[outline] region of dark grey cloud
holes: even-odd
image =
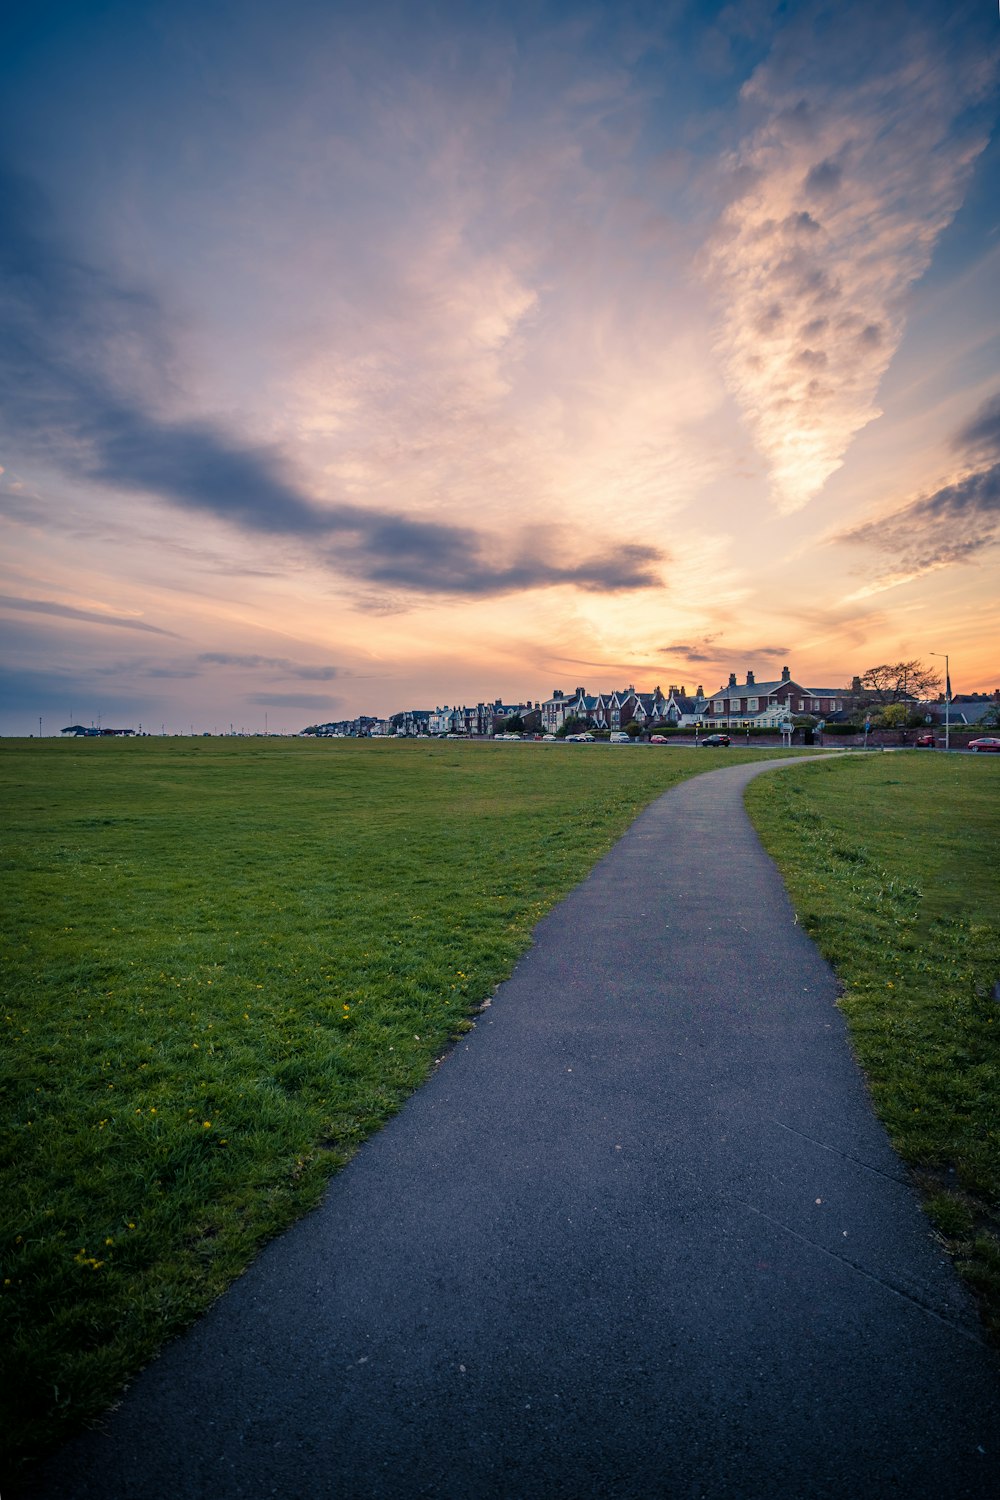
[[[124,492],[142,491],[191,512],[225,521],[251,534],[280,537],[313,546],[330,567],[360,581],[429,593],[486,595],[561,584],[589,590],[619,591],[659,586],[662,554],[652,547],[619,546],[578,562],[538,557],[528,550],[497,565],[498,542],[480,531],[347,504],[321,503],[301,490],[279,450],[247,443],[210,421],[164,420],[149,393],[158,383],[153,373],[170,363],[160,310],[149,296],[119,285],[60,243],[38,191],[22,179],[0,169],[0,425],[14,451],[42,454],[67,472]]]
[[[872,547],[893,559],[887,576],[903,573],[911,576],[945,565],[968,561],[1000,539],[1000,462],[969,475],[907,505],[889,515],[842,532],[833,540]]]
[[[339,676],[339,669],[334,666],[312,666],[299,664],[284,658],[272,658],[259,655],[216,652],[199,654],[198,662],[208,665],[231,666],[253,670],[260,669],[275,671],[287,676],[293,676],[310,681],[331,681]]]
[[[758,645],[751,647],[731,648],[730,653],[742,659],[745,658],[751,662],[751,670],[753,658],[781,658],[789,656],[791,648],[787,645]]]
[[[176,639],[176,633],[141,621],[124,617],[110,616],[103,613],[60,604],[53,601],[21,598],[16,596],[0,595],[0,607],[31,613],[36,613],[111,627],[130,629],[151,633]]]
[[[3,716],[3,732],[18,734],[38,733],[37,716],[44,715],[43,732],[48,735],[73,722],[92,723],[100,716],[102,724],[129,727],[152,706],[152,701],[141,695],[116,691],[105,682],[97,684],[82,679],[79,674],[61,670],[0,667],[0,704],[4,705]]]
[[[691,664],[712,663],[718,660],[719,652],[707,649],[709,643],[704,643],[700,646],[681,643],[673,643],[661,648],[661,654],[670,656],[678,657]]]
[[[881,576],[916,575],[939,567],[971,560],[1000,540],[1000,392],[986,400],[952,438],[952,448],[970,460],[982,462],[984,466],[889,514],[839,533],[833,541],[874,548],[892,560]]]
[[[275,693],[269,694],[264,692],[247,695],[245,701],[256,706],[284,708],[321,709],[330,713],[337,705],[339,700],[332,697],[313,694],[292,694]]]
[[[787,657],[791,651],[787,645],[756,645],[749,647],[742,645],[715,645],[716,635],[695,643],[676,643],[660,648],[662,654],[680,657],[691,664],[716,663],[723,659],[749,663],[751,671],[755,660]]]
[[[833,160],[827,159],[814,165],[807,174],[804,185],[806,193],[812,197],[833,195],[840,187],[843,177],[843,167]]]
[[[796,232],[816,233],[821,231],[822,225],[807,211],[800,211],[787,217],[784,222],[783,227]]]
[[[1000,459],[1000,391],[983,404],[969,423],[959,430],[954,439],[954,448],[972,455],[981,455],[984,459],[995,458]]]
[[[796,363],[806,368],[824,368],[828,362],[826,351],[804,348],[798,352],[795,358]]]

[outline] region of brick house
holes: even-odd
[[[759,727],[774,728],[795,715],[812,715],[818,718],[824,718],[844,709],[845,690],[806,687],[791,678],[790,669],[785,665],[780,680],[757,683],[753,672],[748,670],[746,681],[738,685],[735,673],[731,673],[728,684],[720,688],[708,699],[703,721],[713,727]]]

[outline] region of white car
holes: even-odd
[[[611,733],[610,738],[610,743],[617,744],[626,744],[631,743],[631,737],[625,732],[620,731]]]

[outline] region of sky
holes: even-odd
[[[947,652],[955,692],[1000,687],[1000,24],[996,0],[745,0],[738,5],[672,0],[338,3],[334,0],[38,0],[8,9],[0,49],[0,734],[54,733],[74,723],[153,730],[300,729],[314,722],[464,702],[542,700],[554,690],[718,686],[734,672],[830,689],[877,663]]]

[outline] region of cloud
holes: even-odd
[[[312,666],[298,664],[284,658],[272,658],[263,656],[220,652],[201,653],[197,661],[207,665],[230,666],[252,670],[261,668],[312,681],[330,681],[339,677],[339,669],[334,666]]]
[[[891,558],[891,566],[879,572],[849,599],[861,598],[950,565],[971,561],[1000,540],[1000,393],[987,400],[971,420],[954,435],[952,448],[973,461],[994,458],[994,462],[960,475],[928,495],[916,499],[891,512],[837,534],[832,541],[871,548]]]
[[[305,694],[257,693],[246,696],[245,702],[264,707],[314,709],[319,708],[325,711],[332,711],[340,700],[328,696]]]
[[[4,704],[5,733],[35,733],[38,726],[30,721],[41,714],[46,717],[45,734],[51,734],[53,719],[60,728],[85,712],[85,721],[89,723],[99,708],[104,725],[120,720],[126,726],[151,707],[150,700],[130,691],[117,693],[102,682],[98,693],[76,674],[66,671],[39,669],[5,668],[0,665],[0,703]]]
[[[137,619],[108,615],[98,611],[82,609],[45,600],[28,599],[0,594],[0,607],[32,613],[37,613],[112,627],[136,630],[178,639],[175,633]]]
[[[319,501],[301,488],[279,448],[246,442],[211,421],[164,417],[164,397],[151,370],[169,362],[159,309],[151,297],[120,286],[59,243],[39,194],[19,177],[0,175],[0,273],[5,287],[0,302],[0,407],[11,445],[33,451],[100,486],[152,495],[195,514],[222,519],[250,535],[285,538],[306,545],[331,569],[362,581],[433,594],[491,594],[564,585],[590,590],[623,591],[659,586],[659,549],[627,544],[601,548],[596,556],[535,555],[527,532],[504,543],[487,532],[357,504]],[[489,306],[479,309],[478,341],[487,348],[504,339],[525,305],[502,286]]]
[[[727,162],[737,192],[719,224],[707,270],[721,309],[718,343],[731,389],[770,471],[775,502],[782,512],[806,505],[841,463],[854,434],[878,416],[876,390],[903,336],[906,291],[928,266],[935,244],[960,205],[974,162],[987,141],[987,131],[958,129],[959,116],[986,93],[993,66],[960,28],[942,31],[939,14],[924,24],[921,7],[849,5],[833,12],[818,3],[801,7],[742,91],[747,105],[763,117]]]
[[[680,658],[690,664],[715,663],[719,658],[719,651],[710,650],[710,639],[698,644],[673,643],[660,649],[663,655]]]
[[[971,421],[956,434],[952,446],[972,457],[1000,459],[1000,392],[985,401]]]
[[[892,569],[877,575],[883,587],[909,580],[947,565],[969,561],[1000,539],[1000,462],[989,468],[969,475],[889,514],[841,533],[834,540],[855,545],[868,545],[893,558]]]

